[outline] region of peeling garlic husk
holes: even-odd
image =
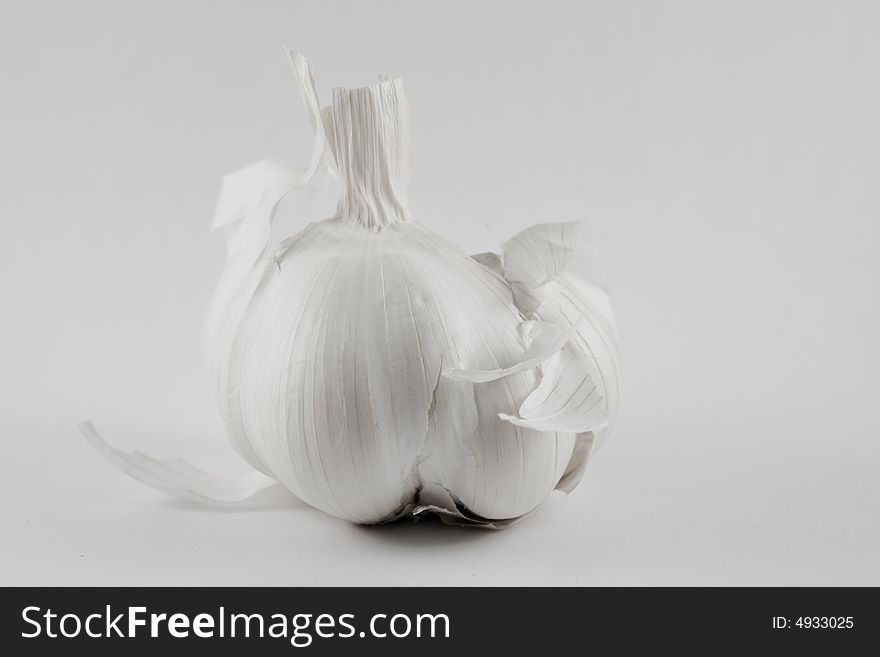
[[[227,235],[228,260],[209,312],[205,350],[224,422],[236,450],[257,471],[237,479],[212,476],[180,461],[163,461],[113,448],[87,422],[81,427],[92,444],[117,466],[146,484],[170,494],[213,503],[237,503],[278,482],[316,509],[356,523],[378,523],[433,512],[450,522],[502,528],[535,509],[554,488],[568,492],[578,484],[591,453],[609,432],[617,410],[619,387],[617,342],[607,293],[598,285],[571,272],[585,241],[576,223],[544,224],[527,229],[504,244],[501,254],[466,255],[411,218],[406,198],[408,117],[402,82],[394,77],[361,89],[334,89],[330,106],[320,109],[310,65],[300,54],[285,50],[316,132],[310,165],[301,170],[279,162],[262,161],[225,178],[213,226]],[[304,194],[322,178],[338,177],[341,190],[337,216],[310,224],[272,250],[269,246],[271,224],[280,201]]]

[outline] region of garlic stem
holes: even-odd
[[[395,78],[367,87],[353,89],[337,88],[333,90],[330,118],[334,137],[332,146],[341,180],[337,217],[374,229],[386,227],[395,222],[410,219],[406,195],[408,138],[408,109],[401,79]]]

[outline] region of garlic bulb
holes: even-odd
[[[207,359],[227,431],[240,455],[257,471],[239,479],[216,478],[179,461],[162,461],[110,447],[87,422],[82,428],[94,446],[119,467],[154,488],[193,499],[235,502],[278,482],[309,504],[329,514],[358,523],[378,523],[429,511],[455,522],[501,527],[532,511],[555,488],[569,492],[580,480],[589,455],[613,424],[618,398],[617,348],[608,296],[597,286],[568,272],[580,245],[577,224],[544,224],[527,229],[504,244],[502,254],[466,255],[412,219],[406,198],[408,112],[402,81],[390,77],[363,89],[334,88],[330,105],[321,110],[308,62],[299,54],[285,50],[316,131],[311,163],[304,170],[265,160],[225,178],[213,227],[226,232],[229,259],[208,315]],[[274,249],[268,248],[272,219],[282,198],[299,195],[328,174],[338,177],[341,189],[336,217],[310,224]]]

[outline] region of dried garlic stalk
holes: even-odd
[[[284,50],[314,124],[315,142],[310,165],[305,170],[264,160],[225,178],[213,226],[227,234],[228,262],[209,313],[207,351],[222,414],[235,447],[256,472],[236,480],[209,475],[179,460],[163,461],[111,448],[87,422],[81,426],[95,448],[128,474],[165,493],[199,500],[236,503],[278,482],[321,511],[358,523],[378,523],[430,511],[456,522],[501,527],[532,511],[554,489],[572,491],[582,476],[589,455],[613,423],[618,399],[617,349],[610,307],[605,291],[569,272],[579,244],[576,224],[544,224],[527,229],[503,245],[503,253],[469,257],[411,219],[407,201],[407,103],[400,78],[384,78],[371,88],[334,89],[330,106],[321,110],[309,64],[300,54]],[[283,197],[300,194],[326,175],[339,176],[341,187],[337,216],[311,224],[270,252],[268,246],[273,215]]]

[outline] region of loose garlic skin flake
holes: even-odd
[[[569,271],[582,241],[576,224],[543,224],[526,230],[505,243],[502,254],[466,255],[412,219],[407,202],[408,109],[401,80],[386,78],[370,88],[334,89],[330,106],[320,109],[309,64],[300,54],[285,50],[316,129],[311,165],[304,170],[273,162],[260,162],[225,178],[214,223],[227,237],[228,261],[210,310],[206,336],[208,362],[226,428],[238,452],[258,472],[238,479],[214,477],[177,461],[161,461],[109,447],[88,423],[81,426],[92,444],[125,472],[164,492],[193,499],[235,502],[278,482],[309,504],[329,514],[357,523],[379,523],[430,511],[453,523],[502,527],[534,510],[555,487],[568,492],[578,483],[592,449],[608,431],[616,414],[618,393],[617,347],[610,308],[605,291]],[[336,217],[310,224],[274,249],[268,248],[271,223],[280,200],[298,195],[327,173],[337,176],[341,192]]]

